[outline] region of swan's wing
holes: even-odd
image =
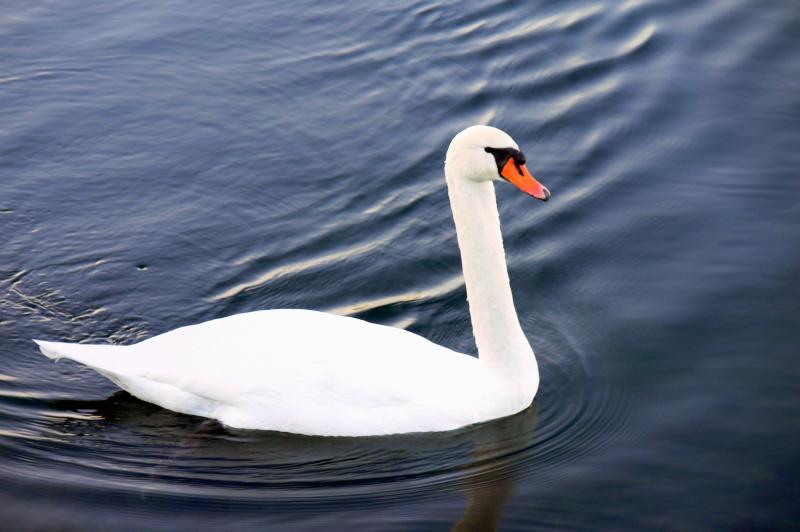
[[[282,309],[241,314],[174,330],[132,346],[131,371],[140,376],[193,389],[200,383],[215,398],[226,400],[250,391],[260,391],[276,386],[287,389],[290,383],[306,387],[342,386],[342,393],[359,388],[385,390],[381,382],[370,383],[368,377],[379,380],[382,375],[393,381],[402,381],[405,376],[412,377],[419,382],[436,381],[442,377],[419,373],[423,368],[435,370],[443,364],[447,366],[473,365],[475,359],[451,351],[407,331],[341,316],[306,310]]]

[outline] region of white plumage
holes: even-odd
[[[514,141],[499,129],[475,125],[454,137],[447,154],[446,176],[461,252],[473,327],[480,358],[457,353],[407,331],[347,317],[307,310],[285,309],[250,312],[177,329],[130,346],[88,345],[37,341],[42,353],[51,358],[69,358],[92,368],[137,397],[178,412],[213,418],[230,427],[273,430],[312,435],[353,436],[448,430],[518,412],[531,404],[540,380],[535,358],[516,316],[508,280],[492,181],[504,177],[499,171],[500,163],[485,148],[516,148]]]

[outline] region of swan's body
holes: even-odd
[[[135,396],[174,411],[213,418],[231,427],[274,430],[313,435],[353,436],[447,430],[516,413],[529,406],[538,388],[539,376],[533,352],[519,325],[512,299],[492,181],[500,175],[535,196],[546,200],[550,194],[526,172],[524,158],[510,137],[496,128],[475,125],[456,136],[448,149],[446,171],[479,358],[457,353],[402,329],[378,325],[351,318],[307,310],[270,310],[240,314],[174,330],[130,346],[87,345],[37,341],[43,353],[52,358],[69,358],[93,368]]]
[[[44,354],[69,357],[95,369],[137,397],[172,410],[218,419],[227,426],[324,435],[363,435],[451,429],[506,414],[501,405],[490,399],[506,393],[499,379],[484,370],[478,359],[448,350],[408,331],[321,312],[279,309],[246,313],[177,329],[131,346],[88,346],[72,344],[40,343]],[[530,397],[525,394],[514,399],[521,409],[530,404]]]

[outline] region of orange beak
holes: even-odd
[[[513,157],[509,157],[501,172],[503,177],[523,191],[534,197],[543,201],[547,201],[551,195],[548,189],[536,180],[529,172],[524,164],[518,165]]]

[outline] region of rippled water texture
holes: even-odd
[[[553,529],[788,529],[800,527],[798,359],[800,186],[800,11],[793,1],[347,2],[5,2],[0,23],[0,519],[15,529],[266,528],[340,530]],[[442,173],[443,154],[452,135],[472,123],[492,123],[510,132],[523,146],[535,175],[554,192],[546,205],[498,185],[510,275],[522,324],[540,360],[543,385],[532,408],[514,417],[451,433],[356,439],[317,438],[233,430],[139,402],[93,372],[68,361],[55,364],[38,354],[30,338],[128,344],[183,325],[255,309],[293,307],[325,310],[402,327],[454,349],[474,353],[458,251]]]

